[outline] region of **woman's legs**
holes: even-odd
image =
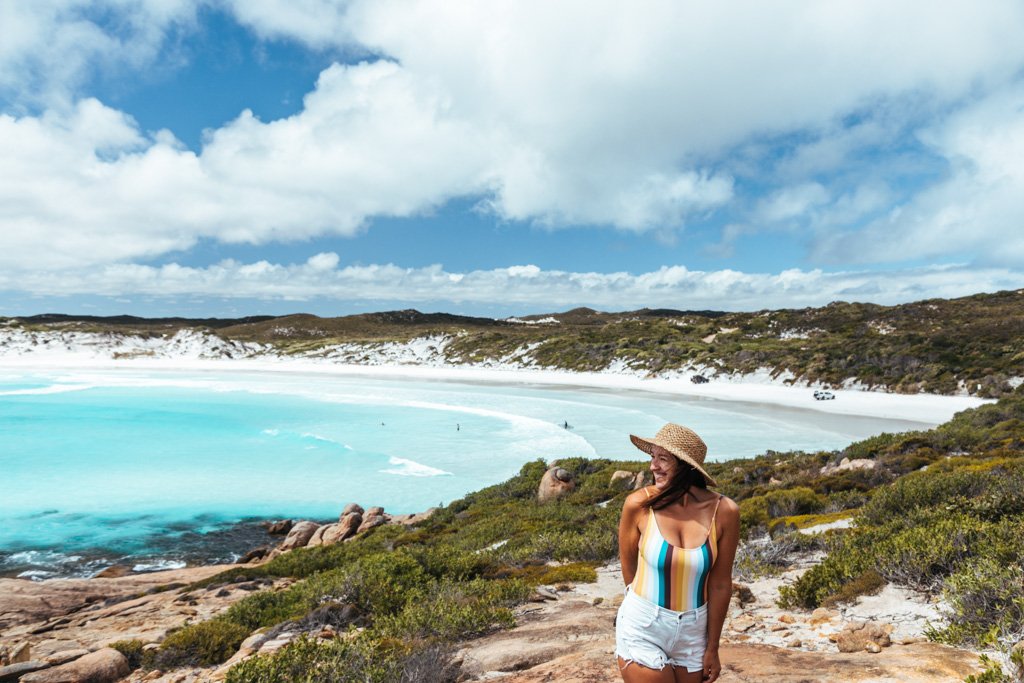
[[[635,662],[627,662],[620,657],[617,658],[620,672],[622,676],[624,683],[675,683],[678,679],[674,677],[673,672],[676,668],[671,666],[666,666],[661,670],[653,669],[640,665]],[[700,679],[699,677],[695,680],[699,683]]]
[[[703,671],[699,670],[692,673],[688,673],[686,667],[679,666],[681,667],[671,667],[674,673],[674,683],[700,683],[703,679]]]

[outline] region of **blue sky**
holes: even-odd
[[[34,3],[0,3],[0,316],[42,313],[230,316],[303,311],[326,315],[405,307],[497,316],[555,311],[583,305],[608,310],[660,307],[739,310],[822,305],[837,299],[890,303],[1024,287],[1024,46],[1024,6],[1014,1],[928,3],[800,2],[769,8],[762,3],[444,2],[433,0],[136,0],[47,0]]]

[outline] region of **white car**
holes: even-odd
[[[832,392],[825,390],[815,390],[813,395],[816,400],[834,400],[835,396]]]

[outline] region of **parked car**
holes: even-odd
[[[813,395],[816,400],[833,400],[837,397],[830,391],[824,390],[815,390]]]
[[[690,379],[692,383],[697,384],[701,384],[708,383],[709,380],[702,375],[698,374],[696,375],[692,375]]]

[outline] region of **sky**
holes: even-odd
[[[819,306],[838,300],[888,304],[1024,287],[1024,4],[1017,0],[851,1],[499,0],[0,0],[0,315],[67,314],[222,317],[303,312],[327,316],[403,308],[499,317],[560,311],[579,306],[615,311],[642,308],[753,310]]]

